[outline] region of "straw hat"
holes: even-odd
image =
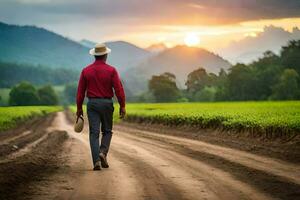
[[[94,48],[92,48],[89,52],[89,54],[95,56],[99,56],[107,54],[111,52],[111,48],[110,50],[108,47],[107,48],[105,44],[96,44]]]
[[[78,117],[77,118],[77,119],[74,125],[74,131],[78,133],[79,133],[83,130],[84,124],[84,120],[82,116]]]

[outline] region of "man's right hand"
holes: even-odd
[[[121,119],[123,119],[124,118],[126,114],[126,110],[125,107],[121,108],[120,106],[120,109],[119,114]]]
[[[83,110],[81,109],[82,110],[77,110],[77,113],[76,111],[77,118],[81,116],[83,116]]]

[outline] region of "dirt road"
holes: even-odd
[[[69,138],[63,143],[59,152],[55,152],[56,158],[56,169],[50,173],[39,173],[39,180],[33,180],[27,186],[20,199],[126,199],[229,199],[296,199],[300,197],[300,169],[299,165],[230,148],[215,145],[205,142],[140,130],[135,128],[119,125],[115,127],[109,158],[110,168],[99,171],[92,171],[87,129],[82,134],[74,133],[72,126],[68,121],[64,113],[60,111],[50,125],[45,124],[49,133],[56,132],[56,135],[68,133]],[[5,165],[11,157],[7,156],[0,165]],[[5,141],[13,141],[9,138]]]

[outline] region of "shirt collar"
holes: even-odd
[[[95,60],[93,64],[107,64],[102,60]]]

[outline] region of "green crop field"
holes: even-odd
[[[54,112],[61,110],[62,110],[62,107],[58,106],[16,106],[14,107],[0,107],[0,131],[6,130],[14,127],[20,122],[31,118],[34,116],[42,116],[49,113]]]
[[[127,120],[131,121],[135,121],[157,123],[168,125],[188,125],[203,128],[220,128],[236,130],[247,130],[255,132],[262,132],[279,133],[300,132],[300,101],[290,101],[288,102],[237,102],[215,103],[179,103],[157,104],[129,104],[127,108],[128,112]]]
[[[188,126],[202,128],[221,128],[227,130],[245,131],[282,134],[294,132],[300,133],[300,101],[288,101],[286,102],[232,102],[210,103],[171,103],[149,104],[127,104],[127,116],[125,120],[135,122],[142,122],[160,124],[171,126]],[[115,117],[117,117],[118,109],[116,108]],[[71,108],[75,111],[75,107]]]

